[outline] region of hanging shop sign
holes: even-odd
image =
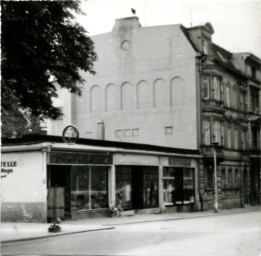
[[[65,127],[63,131],[62,138],[64,142],[69,144],[73,144],[78,140],[79,136],[79,132],[76,126],[72,125],[69,125]]]
[[[112,154],[106,153],[92,153],[72,152],[63,152],[59,151],[55,152],[55,151],[50,153],[49,164],[108,164],[108,165],[112,164]]]

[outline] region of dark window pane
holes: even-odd
[[[121,206],[120,207],[124,210],[128,210],[132,209],[132,188],[131,184],[132,182],[131,167],[118,166],[116,170],[116,204]]]
[[[94,209],[101,208],[105,208],[108,206],[108,202],[107,197],[108,199],[107,190],[108,185],[107,182],[108,178],[107,177],[107,167],[91,167],[91,208]]]
[[[158,205],[158,168],[156,167],[143,167],[143,206],[144,208],[157,207]]]
[[[84,166],[72,166],[71,177],[71,209],[72,211],[77,210],[90,209],[89,196],[89,168]]]

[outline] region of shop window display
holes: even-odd
[[[186,204],[193,203],[194,201],[194,175],[193,173],[194,169],[190,168],[183,168],[165,167],[163,171],[163,197],[165,206],[170,206],[180,204]]]
[[[116,173],[116,204],[119,204],[123,210],[128,210],[132,209],[132,185],[131,187],[132,179],[132,174],[131,167],[127,167],[121,166],[117,168]]]
[[[143,206],[144,208],[157,207],[158,205],[158,172],[157,168],[149,167],[143,167]]]
[[[77,166],[73,166],[71,173],[71,211],[88,210],[102,208],[107,208],[108,204],[108,192],[108,186],[107,167],[95,167]]]
[[[175,188],[175,181],[174,168],[164,168],[163,173],[163,194],[164,204],[167,206],[173,205],[174,204]]]

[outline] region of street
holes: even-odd
[[[116,229],[68,235],[57,237],[29,241],[8,243],[2,245],[2,255],[15,254],[48,254],[71,255],[79,254],[84,255],[199,255],[242,256],[257,256],[261,255],[261,223],[260,212],[249,212],[247,213],[241,213],[225,215],[218,215],[207,217],[164,221],[147,223],[123,225],[114,226]]]

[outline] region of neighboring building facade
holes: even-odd
[[[116,20],[112,32],[92,37],[99,59],[95,66],[96,76],[82,73],[83,78],[87,81],[83,88],[81,97],[72,95],[61,89],[58,90],[59,97],[55,102],[56,106],[62,108],[64,115],[60,120],[47,122],[48,134],[60,136],[66,125],[73,124],[78,127],[81,138],[86,138],[85,152],[94,152],[86,145],[95,141],[100,145],[99,152],[107,152],[106,143],[110,143],[111,148],[120,148],[128,142],[135,143],[137,152],[129,155],[130,144],[121,155],[113,155],[112,162],[92,176],[91,162],[85,163],[82,170],[77,162],[66,168],[50,163],[48,174],[55,173],[52,178],[75,186],[74,175],[102,178],[102,172],[108,185],[107,207],[114,198],[116,202],[123,199],[116,191],[125,191],[125,196],[124,210],[157,209],[162,212],[180,210],[184,206],[194,204],[194,210],[205,210],[213,208],[214,194],[214,149],[217,154],[217,172],[218,200],[220,208],[228,208],[260,203],[260,84],[261,80],[260,59],[249,53],[231,53],[213,43],[211,38],[215,30],[210,23],[190,28],[186,28],[181,25],[173,25],[153,27],[141,27],[137,17]],[[74,203],[66,197],[68,211],[89,212],[93,208],[83,194],[79,196],[81,203]],[[153,186],[157,187],[158,199],[153,201],[151,194],[149,198],[156,204],[146,204],[146,192],[154,191]],[[147,151],[150,146],[163,147],[152,157]],[[173,148],[172,156],[166,155],[166,148]],[[191,192],[191,180],[193,185],[193,194],[185,192],[188,187]],[[81,189],[87,191],[90,186],[86,183]],[[146,182],[147,177],[154,182]],[[139,150],[145,145],[145,151]],[[73,189],[66,191],[71,194]]]

